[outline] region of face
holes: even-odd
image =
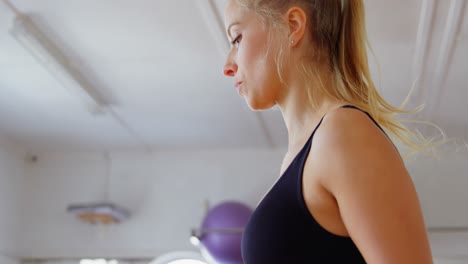
[[[236,0],[230,0],[225,15],[225,21],[228,38],[231,43],[231,47],[229,51],[224,69],[225,76],[233,77],[234,85],[241,96],[243,96],[250,108],[254,110],[260,110],[270,108],[276,104],[281,86],[280,80],[277,71],[277,67],[274,59],[275,55],[275,45],[268,43],[268,30],[259,17],[253,12],[239,5]]]

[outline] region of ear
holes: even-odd
[[[307,20],[307,16],[305,12],[302,8],[295,6],[296,7],[292,7],[285,13],[286,17],[285,17],[288,24],[289,30],[289,43],[291,47],[296,46],[304,37],[304,36],[306,29]]]

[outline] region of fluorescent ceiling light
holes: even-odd
[[[44,67],[64,86],[69,89],[73,95],[79,97],[85,104],[90,112],[95,114],[102,113],[104,109],[108,104],[94,91],[86,80],[75,68],[73,64],[56,45],[49,40],[46,36],[34,23],[28,16],[18,13],[14,19],[13,25],[10,31],[11,35],[20,42],[25,49],[30,52],[33,57]]]

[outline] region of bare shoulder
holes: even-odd
[[[355,166],[367,164],[372,161],[374,166],[381,165],[390,166],[403,165],[402,159],[391,141],[379,127],[374,123],[372,119],[363,112],[356,109],[346,108],[341,108],[328,113],[314,136],[313,145],[311,151],[318,160],[334,160],[334,170],[341,168],[346,169],[354,164]],[[340,167],[336,165],[343,165]]]
[[[431,263],[431,254],[421,210],[416,191],[402,159],[390,140],[365,113],[357,109],[336,109],[325,117],[322,124],[315,134],[313,143],[309,155],[309,172],[313,173],[319,181],[320,185],[334,197],[339,210],[341,219],[347,231],[365,258],[370,263]]]
[[[311,166],[317,175],[321,185],[335,197],[346,194],[342,189],[355,188],[354,191],[358,191],[372,193],[373,190],[366,190],[372,186],[375,190],[380,187],[384,189],[389,185],[410,184],[411,180],[401,157],[391,141],[387,136],[373,121],[368,115],[359,110],[347,108],[341,108],[328,113],[325,117],[322,124],[316,133],[310,153],[312,157]]]
[[[382,130],[375,124],[369,116],[360,110],[347,108],[341,108],[333,111],[326,115],[322,125],[320,131],[317,131],[317,137],[320,140],[326,140],[328,144],[337,141],[341,144],[347,141],[350,143],[363,143],[368,142],[379,143],[388,147],[393,148],[392,143]],[[346,146],[351,146],[354,144],[346,144]],[[373,146],[370,144],[365,144],[365,146]],[[360,142],[356,142],[357,139]]]

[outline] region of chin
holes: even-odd
[[[261,102],[256,100],[249,100],[249,98],[246,98],[246,101],[250,109],[254,111],[258,111],[267,110],[273,108],[276,104],[277,103],[265,101]]]

